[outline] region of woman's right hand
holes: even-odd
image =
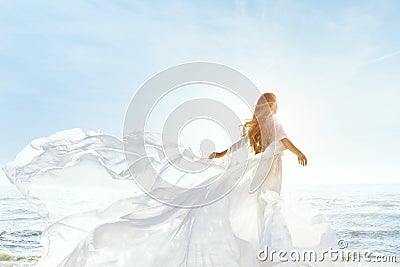
[[[217,157],[218,153],[217,152],[213,152],[209,155],[208,159],[212,159]]]
[[[225,150],[221,152],[214,152],[209,155],[209,159],[217,158],[221,158],[221,157],[225,156],[226,152],[227,154],[228,149]]]

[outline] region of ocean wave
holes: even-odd
[[[34,264],[42,257],[35,255],[18,255],[6,253],[1,253],[0,251],[0,266],[34,266]]]
[[[0,198],[0,201],[4,201],[17,200],[21,200],[26,201],[24,198],[20,197],[3,197],[5,198]]]
[[[4,231],[0,233],[0,236],[12,235],[13,236],[24,236],[22,237],[31,236],[39,236],[43,233],[42,232],[41,230],[35,230],[23,229],[25,230],[11,231]]]
[[[0,222],[15,221],[27,221],[25,220],[39,221],[42,219],[38,217],[19,217],[17,218],[12,218],[0,219]]]
[[[349,230],[349,232],[351,235],[352,236],[366,236],[370,237],[375,236],[373,237],[386,236],[393,236],[400,235],[400,229],[394,230],[380,230],[374,229],[376,230],[366,230],[368,231],[362,230]]]
[[[392,200],[380,201],[377,200],[373,201],[365,201],[365,204],[363,205],[367,205],[370,206],[371,204],[376,206],[387,207],[393,207],[398,206],[400,205],[400,201],[398,200]]]

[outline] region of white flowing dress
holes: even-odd
[[[79,129],[66,130],[44,138],[37,139],[19,153],[16,159],[5,166],[6,175],[36,209],[39,214],[50,223],[41,236],[45,252],[37,266],[153,266],[177,267],[182,266],[241,266],[245,267],[274,266],[338,266],[329,259],[305,261],[288,254],[280,259],[277,254],[270,256],[270,251],[315,251],[320,257],[325,250],[336,247],[336,235],[322,215],[308,204],[299,199],[283,199],[280,195],[282,180],[282,169],[281,156],[285,148],[281,141],[287,135],[275,116],[275,140],[270,146],[274,148],[252,156],[244,162],[235,162],[235,166],[247,164],[246,172],[235,188],[219,200],[199,208],[182,208],[163,204],[142,192],[134,182],[125,161],[122,141],[113,136],[97,132],[84,133]],[[131,136],[137,141],[147,143],[150,148],[143,157],[147,159],[146,163],[160,166],[163,170],[171,168],[170,162],[165,160],[159,135],[152,133],[142,133]],[[269,172],[255,192],[249,193],[256,163],[256,161],[271,165]],[[245,136],[229,148],[229,153],[242,149],[252,153]],[[225,158],[215,160],[212,166],[221,170],[229,158],[228,154]],[[134,169],[134,176],[146,177],[147,167]],[[195,203],[199,196],[189,194],[189,200]],[[223,190],[220,184],[208,190]],[[187,156],[197,157],[189,150],[185,150]],[[226,174],[235,170],[225,169]],[[180,180],[187,178],[184,173]]]

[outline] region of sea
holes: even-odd
[[[400,184],[381,184],[345,185],[283,185],[282,194],[296,194],[302,199],[318,209],[328,221],[336,232],[341,245],[346,245],[346,249],[351,252],[369,252],[371,262],[366,262],[364,258],[359,259],[355,256],[350,256],[343,262],[344,266],[379,266],[383,265],[400,266]],[[41,233],[47,227],[48,223],[39,217],[13,185],[8,186],[0,186],[0,266],[34,266],[44,252],[40,242]],[[394,261],[399,262],[394,265]]]

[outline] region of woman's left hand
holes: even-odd
[[[305,166],[307,165],[307,159],[305,155],[303,153],[299,152],[297,156],[298,156],[298,161],[300,165]]]

